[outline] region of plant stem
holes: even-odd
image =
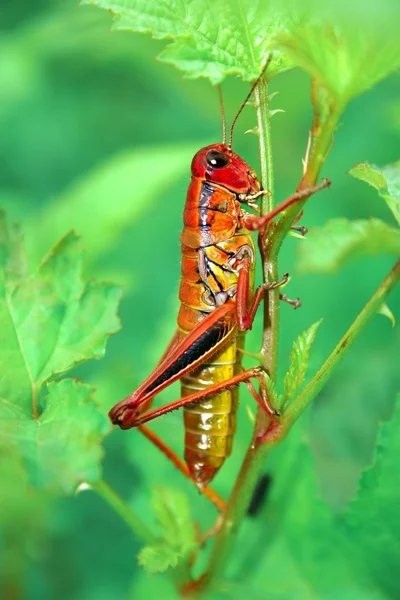
[[[261,445],[255,442],[259,433],[264,430],[267,424],[267,418],[260,408],[257,415],[253,438],[246,455],[225,512],[223,523],[216,537],[213,549],[210,556],[208,572],[199,580],[198,591],[208,588],[214,580],[224,569],[233,546],[233,539],[245,515],[263,466],[268,449],[267,445]],[[260,145],[261,172],[263,188],[271,192],[271,197],[264,196],[261,208],[261,214],[268,212],[273,208],[273,196],[274,186],[269,107],[268,100],[268,86],[264,80],[259,83],[255,91],[255,98]],[[279,317],[279,293],[276,289],[267,293],[264,300],[263,365],[271,377],[275,379],[277,352]],[[277,256],[272,256],[262,248],[264,280],[268,281],[277,280]]]
[[[98,483],[91,485],[90,488],[97,492],[105,501],[126,523],[134,534],[142,543],[150,545],[157,543],[157,537],[150,531],[145,523],[137,516],[123,499],[113,490],[109,484],[103,480]],[[178,589],[183,589],[190,584],[190,575],[189,560],[187,559],[178,565],[175,569],[170,571],[169,575]]]
[[[262,187],[270,192],[270,196],[264,195],[261,200],[261,214],[266,214],[271,211],[274,205],[274,175],[272,153],[272,149],[271,128],[269,114],[269,109],[268,86],[266,80],[261,80],[254,92],[254,96],[257,113],[257,128],[259,137],[260,167]]]
[[[263,196],[261,206],[261,215],[266,214],[274,208],[274,176],[272,152],[271,127],[270,120],[268,88],[267,81],[261,80],[254,93],[257,116],[257,126],[259,134],[260,161],[261,167],[261,180],[263,188],[270,192],[271,196]],[[263,358],[263,365],[265,369],[274,380],[276,369],[278,335],[279,315],[279,290],[272,290],[264,294],[264,320],[262,350]],[[277,255],[271,255],[264,243],[264,241],[260,235],[259,242],[263,267],[263,276],[265,282],[278,280]]]
[[[313,143],[311,152],[306,169],[298,186],[297,191],[303,190],[316,184],[321,169],[329,153],[330,148],[332,145],[334,133],[336,129],[341,112],[337,109],[332,109],[327,115],[323,125],[319,121],[319,112],[315,112],[314,120],[312,129],[313,133]],[[271,237],[272,254],[277,254],[280,248],[293,221],[308,199],[307,197],[287,209],[281,219],[278,221]]]
[[[315,398],[331,376],[333,371],[337,367],[352,344],[371,319],[376,313],[382,305],[389,294],[400,280],[400,260],[399,260],[377,289],[375,293],[364,307],[341,340],[316,374],[300,394],[293,401],[285,413],[282,419],[283,434],[291,428],[294,423]]]
[[[143,521],[137,516],[123,499],[113,490],[109,484],[104,481],[99,482],[90,486],[90,488],[97,492],[108,505],[125,521],[137,538],[139,538],[143,543],[152,544],[156,539],[152,532],[147,527]]]
[[[209,560],[208,571],[191,587],[194,593],[203,591],[211,586],[214,581],[224,570],[234,543],[234,538],[240,525],[244,518],[267,455],[272,445],[276,444],[286,433],[280,422],[277,428],[272,420],[268,439],[262,444],[256,439],[268,429],[269,421],[263,410],[259,409],[257,415],[252,441],[246,455],[225,512],[223,523],[217,535]],[[271,196],[262,198],[261,215],[269,212],[273,207],[274,180],[273,169],[268,88],[266,81],[261,80],[255,91],[255,99],[259,137],[261,168],[261,177],[263,188],[271,192]],[[262,258],[264,281],[278,281],[278,254],[283,241],[294,219],[308,198],[300,202],[287,209],[278,222],[272,222],[263,237],[259,236],[259,245]],[[298,188],[299,191],[315,184],[321,167],[326,158],[339,115],[333,111],[328,114],[323,124],[319,123],[319,114],[316,109],[313,126],[314,144],[308,164]],[[273,381],[276,377],[279,329],[279,290],[271,290],[264,295],[264,322],[262,348],[263,366]],[[289,419],[286,425],[291,426]]]
[[[200,581],[202,589],[210,585],[216,576],[223,571],[232,548],[232,541],[241,521],[245,516],[248,505],[265,459],[271,448],[282,440],[298,418],[316,397],[340,363],[344,355],[378,310],[389,294],[400,280],[400,261],[398,261],[360,313],[334,350],[317,373],[303,391],[292,403],[280,421],[278,428],[271,428],[269,437],[267,434],[264,444],[256,444],[254,439],[248,451],[232,495],[229,501],[224,523],[216,539],[210,561],[210,568],[206,575]]]

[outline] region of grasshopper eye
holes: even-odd
[[[228,157],[224,154],[216,150],[210,150],[207,152],[206,159],[208,165],[214,168],[221,168],[226,166],[230,161]]]

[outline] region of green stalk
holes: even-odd
[[[294,423],[316,397],[329,379],[334,371],[337,367],[352,344],[371,319],[377,312],[385,301],[387,297],[400,280],[400,259],[382,282],[372,297],[359,314],[339,343],[316,374],[300,394],[295,398],[286,411],[282,419],[283,434],[291,428]]]
[[[145,523],[137,516],[123,499],[113,490],[109,484],[103,480],[98,483],[90,486],[90,488],[97,492],[102,499],[124,520],[134,534],[143,544],[150,545],[154,545],[157,541],[156,536],[150,531]],[[170,576],[178,589],[184,589],[191,581],[190,576],[189,559],[182,563],[176,568],[170,572]]]
[[[202,592],[212,586],[213,583],[224,571],[234,544],[234,539],[241,523],[244,519],[255,488],[270,448],[283,438],[302,410],[297,402],[291,412],[287,412],[287,417],[278,423],[274,421],[262,444],[257,441],[258,436],[265,432],[269,423],[264,411],[258,410],[252,441],[246,455],[225,512],[223,522],[215,540],[214,546],[210,555],[208,570],[191,588],[192,593]],[[271,192],[271,196],[264,196],[261,207],[261,214],[265,214],[273,208],[274,177],[273,169],[268,88],[267,83],[263,79],[255,89],[255,99],[260,150],[261,170],[261,177],[263,188]],[[279,280],[278,265],[278,254],[283,241],[294,219],[308,198],[287,209],[280,219],[270,225],[264,240],[259,240],[265,282]],[[313,126],[314,142],[307,168],[297,190],[305,189],[316,183],[320,169],[326,158],[340,113],[330,112],[322,125],[318,120],[320,116],[316,110]],[[274,381],[276,377],[279,334],[279,290],[266,292],[264,300],[264,320],[262,350],[264,368]],[[356,329],[355,336],[359,333],[366,322]],[[303,410],[308,404],[306,399]]]
[[[257,115],[257,127],[259,134],[259,143],[262,187],[272,195],[262,197],[261,208],[261,215],[267,214],[274,208],[274,176],[270,116],[268,90],[268,83],[262,79],[254,92]],[[262,350],[263,358],[263,366],[274,380],[276,371],[279,318],[279,293],[277,289],[264,294],[264,320]],[[264,282],[278,281],[278,265],[277,256],[269,252],[268,243],[265,247],[260,239],[259,242],[262,260]]]
[[[262,188],[270,192],[270,196],[264,195],[261,200],[261,214],[266,214],[271,211],[274,205],[274,174],[272,152],[272,148],[271,127],[269,115],[269,109],[268,86],[266,81],[262,80],[256,88],[254,92],[254,97],[257,114],[257,130],[259,138],[260,166]]]
[[[97,492],[102,499],[121,517],[130,528],[137,538],[146,544],[153,544],[156,539],[152,532],[147,527],[143,521],[137,516],[123,499],[113,490],[109,484],[104,481],[99,482],[90,486],[90,488]]]
[[[210,561],[210,570],[202,584],[210,584],[217,575],[223,571],[233,545],[233,538],[237,531],[241,521],[245,517],[246,511],[265,459],[271,448],[282,440],[299,417],[315,398],[331,376],[352,344],[364,329],[385,301],[387,297],[400,280],[400,261],[398,261],[360,313],[324,364],[303,391],[293,402],[282,418],[278,427],[271,428],[270,433],[262,445],[258,445],[253,441],[245,458],[238,480],[231,498],[223,527],[217,537]]]
[[[223,526],[217,536],[210,560],[210,568],[206,575],[200,581],[202,591],[210,585],[219,574],[223,572],[233,546],[233,539],[242,520],[245,516],[248,505],[266,457],[271,447],[281,442],[298,418],[316,397],[333,373],[350,347],[385,301],[387,297],[400,280],[400,261],[398,261],[357,317],[331,354],[317,373],[306,387],[292,403],[281,419],[278,426],[274,426],[266,436],[263,444],[259,445],[253,440],[244,461],[240,474],[229,503]]]
[[[314,133],[312,149],[309,157],[308,164],[298,187],[297,191],[303,190],[309,187],[316,185],[320,171],[328,155],[333,142],[333,137],[341,114],[339,109],[333,109],[328,114],[323,124],[319,123],[319,119],[318,112],[315,113],[314,121],[312,129]],[[304,206],[308,199],[307,197],[288,208],[277,223],[270,240],[272,253],[277,254],[296,216]]]
[[[261,445],[256,442],[257,434],[265,429],[267,423],[265,413],[259,409],[257,416],[253,438],[244,460],[237,480],[229,500],[222,525],[217,535],[209,560],[209,567],[207,572],[200,580],[196,591],[205,591],[224,570],[233,546],[235,536],[241,523],[245,517],[249,503],[262,470],[268,449],[267,445]],[[262,187],[273,194],[274,184],[271,142],[270,118],[268,98],[268,87],[266,81],[261,81],[255,91],[255,99],[260,148],[261,170]],[[275,290],[266,294],[264,306],[263,365],[272,378],[276,378],[277,354],[279,315],[279,293]],[[263,251],[263,269],[265,281],[277,280],[278,267],[276,258]],[[273,208],[273,195],[263,197],[261,214],[268,212]]]

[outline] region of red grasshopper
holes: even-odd
[[[287,273],[280,282],[263,283],[254,291],[255,248],[250,231],[264,230],[275,216],[297,201],[328,185],[328,181],[294,194],[263,217],[247,212],[248,207],[258,210],[255,200],[268,191],[262,190],[256,174],[243,159],[232,150],[232,133],[237,119],[266,69],[266,65],[241,106],[230,128],[229,143],[226,145],[226,129],[222,103],[223,129],[223,142],[202,148],[194,156],[191,167],[192,177],[188,190],[183,219],[181,280],[179,297],[181,305],[178,317],[178,328],[157,367],[137,389],[110,410],[110,419],[124,429],[138,426],[180,407],[184,407],[185,441],[185,459],[191,478],[201,491],[213,478],[231,452],[233,436],[235,432],[238,391],[236,384],[245,381],[259,405],[274,419],[276,415],[268,400],[263,370],[258,366],[244,371],[241,365],[245,331],[250,330],[265,290],[274,289],[287,281]],[[146,412],[153,397],[178,379],[181,379],[181,398],[164,406]],[[176,464],[180,460],[161,443],[157,443]],[[260,393],[256,392],[251,382],[252,378],[259,381]]]

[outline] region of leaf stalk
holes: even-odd
[[[103,480],[90,486],[90,488],[97,492],[100,497],[122,518],[132,531],[136,537],[146,544],[152,544],[156,541],[156,537],[154,535],[148,528],[146,524],[138,517],[124,500],[113,490],[109,484]]]

